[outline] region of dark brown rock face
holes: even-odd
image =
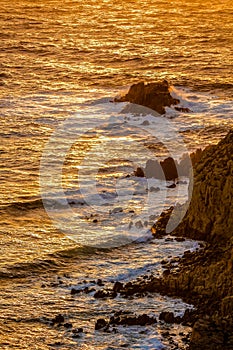
[[[196,151],[190,154],[185,153],[179,162],[171,157],[166,158],[161,161],[151,159],[147,161],[145,169],[145,174],[146,178],[156,178],[169,181],[169,180],[173,180],[178,178],[178,176],[189,176],[192,168],[196,163],[200,161],[201,158],[204,151],[198,148]]]
[[[191,169],[192,166],[195,166],[196,163],[200,161],[201,158],[204,151],[205,150],[199,149],[196,150],[196,151],[190,154],[184,154],[178,165],[179,169],[179,175],[184,176],[189,176]]]
[[[233,194],[233,129],[218,145],[209,147],[196,155],[199,160],[195,160],[194,171],[194,190],[189,208],[182,222],[172,235],[191,237],[190,238],[203,240],[207,242],[206,248],[195,253],[188,252],[179,260],[179,271],[173,273],[170,266],[169,273],[165,273],[162,278],[153,278],[149,281],[141,282],[127,283],[121,291],[121,294],[129,296],[136,293],[156,292],[173,296],[181,297],[186,301],[194,304],[197,308],[192,335],[189,350],[228,350],[233,349],[233,208],[232,204]],[[152,233],[163,237],[172,209],[163,215],[159,221],[152,228]],[[167,322],[173,322],[174,320],[171,314],[162,314],[161,318]]]
[[[138,83],[131,86],[127,94],[119,99],[115,99],[115,102],[129,102],[147,107],[154,110],[160,114],[165,114],[165,109],[164,107],[178,104],[179,100],[173,98],[169,91],[169,83],[165,80],[161,82],[151,83],[146,84],[143,82]]]
[[[233,130],[217,145],[209,147],[202,152],[200,159],[194,167],[194,188],[190,206],[184,219],[174,234],[207,241],[209,245],[201,252],[185,258],[180,273],[175,276],[171,274],[167,277],[166,285],[168,289],[176,294],[182,293],[194,297],[198,300],[199,308],[203,314],[195,324],[190,345],[190,350],[214,349],[212,350],[233,349],[233,234],[233,208],[232,204],[233,194]]]
[[[134,175],[137,177],[144,177],[145,175],[143,169],[140,167],[136,167],[138,168],[134,171]]]
[[[169,157],[165,159],[163,160],[165,161],[160,162],[162,168],[165,175],[166,180],[174,180],[178,178],[177,165],[173,158]]]
[[[169,220],[172,212],[174,208],[175,207],[171,207],[165,211],[162,213],[161,213],[160,217],[154,225],[152,226],[151,231],[153,235],[157,238],[162,238],[165,234],[166,236],[166,227]]]
[[[178,177],[178,163],[171,157],[169,157],[159,162],[156,160],[148,160],[146,164],[145,170],[145,174],[147,178],[155,178],[168,181],[177,179]]]
[[[232,204],[233,192],[233,130],[217,145],[209,147],[202,153],[200,161],[195,164],[194,171],[194,187],[191,202],[189,208],[185,217],[178,229],[175,233],[188,236],[194,239],[206,240],[210,242],[225,242],[232,237],[233,225],[233,208]]]
[[[141,314],[143,315],[122,315],[115,317],[116,316],[111,317],[110,322],[110,324],[119,325],[126,325],[130,326],[134,325],[138,325],[142,326],[149,325],[156,323],[157,323],[157,321],[155,317],[151,317],[145,314]]]
[[[146,162],[145,173],[146,178],[156,178],[165,180],[165,176],[163,172],[162,168],[158,160],[155,160],[151,159]]]

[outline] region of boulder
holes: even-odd
[[[97,284],[99,286],[104,286],[104,284],[102,280],[101,279],[97,279],[96,285]]]
[[[117,281],[117,283],[116,281],[113,287],[113,291],[118,293],[119,292],[123,289],[123,283]]]
[[[115,298],[117,295],[118,294],[114,291],[110,290],[100,290],[98,291],[94,294],[94,298],[98,299],[111,298]]]
[[[129,102],[147,107],[154,110],[160,114],[165,114],[165,109],[164,107],[178,104],[179,100],[174,98],[171,96],[168,82],[165,79],[164,81],[152,83],[145,84],[144,82],[140,82],[131,86],[127,94],[121,97],[114,100],[116,102]]]
[[[145,177],[145,175],[143,169],[141,167],[137,167],[137,168],[134,172],[134,176],[139,177]]]
[[[95,324],[95,330],[99,330],[107,326],[107,323],[105,319],[98,319]]]
[[[164,176],[163,170],[160,164],[157,160],[150,159],[146,162],[145,173],[146,178],[151,178],[164,179],[165,181],[165,174]]]
[[[178,178],[177,163],[172,157],[169,157],[160,162],[160,164],[162,168],[165,178],[167,181],[174,180]]]
[[[181,318],[179,317],[175,317],[173,312],[164,311],[160,313],[159,320],[163,321],[167,323],[181,323]]]
[[[166,235],[166,228],[169,220],[171,216],[172,210],[173,212],[174,207],[170,207],[170,208],[162,212],[159,218],[156,223],[152,226],[151,230],[152,234],[153,235],[157,238],[160,238]]]
[[[163,161],[159,162],[157,160],[153,160],[151,159],[146,162],[145,173],[146,178],[155,178],[168,181],[177,179],[178,177],[178,162],[171,157],[167,157]]]

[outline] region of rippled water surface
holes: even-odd
[[[158,139],[168,146],[168,139],[164,139],[165,120],[169,122],[173,130],[182,137],[187,151],[215,143],[233,126],[233,99],[232,52],[233,12],[232,1],[162,1],[107,1],[84,0],[12,1],[1,0],[0,13],[0,205],[1,216],[0,237],[0,274],[1,278],[0,349],[116,349],[123,348],[136,349],[185,348],[181,333],[188,334],[190,329],[172,326],[173,343],[169,345],[163,333],[167,331],[166,326],[159,324],[152,327],[119,329],[117,335],[93,332],[94,322],[99,317],[109,317],[112,312],[120,309],[158,315],[163,309],[183,312],[186,306],[182,302],[159,296],[146,296],[130,302],[121,298],[104,302],[95,301],[92,294],[83,294],[78,298],[70,297],[71,286],[94,286],[93,281],[102,278],[107,285],[117,280],[129,280],[145,273],[156,274],[161,273],[160,261],[169,256],[174,256],[194,247],[196,243],[188,241],[184,243],[160,241],[143,242],[107,251],[100,251],[90,248],[82,248],[63,234],[47,214],[40,199],[39,174],[41,157],[45,146],[53,132],[66,120],[70,120],[71,131],[77,131],[77,135],[96,119],[95,129],[75,140],[65,159],[62,178],[65,194],[72,206],[86,222],[85,230],[97,230],[93,219],[98,219],[98,228],[112,231],[126,221],[131,226],[131,222],[143,206],[148,193],[143,182],[137,179],[130,185],[116,182],[131,171],[127,160],[138,157],[145,162],[139,147],[152,150],[157,157],[165,157],[164,146],[153,146],[154,138],[138,129],[135,133],[130,128],[134,115],[122,115],[122,122],[113,129],[103,124],[121,108],[109,102],[115,96],[124,92],[130,84],[143,80],[148,82],[166,78],[172,86],[172,94],[180,99],[180,105],[189,108],[191,112],[181,113],[167,107],[164,119],[148,116],[135,118],[140,126],[147,119]],[[100,165],[94,157],[93,164],[100,170],[97,175],[99,192],[103,198],[108,199],[107,213],[95,215],[91,206],[83,205],[79,190],[77,174],[81,163],[93,147],[100,156],[107,149],[115,159]],[[153,208],[151,221],[155,220],[163,208],[178,202],[183,202],[187,196],[187,184],[167,191],[165,183],[155,181],[148,185],[160,188],[159,200]],[[50,326],[45,322],[61,312],[77,327],[84,326],[85,336],[74,340],[71,331]],[[115,187],[124,191],[123,203],[114,203],[114,207],[122,207],[122,211],[111,214],[111,200],[115,195]],[[62,149],[61,145],[69,141],[69,133],[56,144],[59,156]],[[95,206],[96,194],[89,192],[88,202]],[[85,189],[91,188],[88,176],[84,182]],[[66,217],[60,206],[56,216]],[[64,199],[59,194],[56,199],[61,204]],[[142,224],[146,227],[147,217],[143,216]],[[122,145],[131,145],[125,150]]]

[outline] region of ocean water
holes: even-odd
[[[172,310],[180,314],[188,307],[182,301],[156,295],[127,300],[119,297],[105,301],[94,300],[93,293],[71,296],[70,291],[73,286],[98,288],[93,281],[102,278],[107,287],[114,282],[134,279],[146,273],[157,275],[162,272],[161,261],[182,254],[186,249],[197,249],[197,242],[188,241],[181,243],[162,240],[152,240],[149,229],[164,208],[186,201],[188,196],[188,178],[174,189],[168,189],[165,181],[127,177],[138,166],[145,166],[146,161],[154,157],[161,159],[171,154],[180,159],[183,153],[217,143],[233,125],[232,28],[233,9],[231,1],[154,1],[64,1],[52,0],[35,2],[20,0],[16,2],[1,0],[0,13],[0,47],[0,207],[1,215],[0,238],[0,274],[1,280],[0,303],[0,349],[8,349],[172,349],[186,349],[182,334],[189,334],[190,328],[181,326],[169,326],[172,334],[172,344],[164,335],[167,326],[159,323],[149,327],[119,327],[116,334],[93,331],[95,320],[100,317],[109,318],[113,311],[123,310],[154,315],[164,310]],[[164,78],[170,82],[172,95],[180,99],[180,106],[189,108],[190,112],[182,113],[167,107],[165,116],[138,115],[131,111],[124,113],[125,104],[111,103],[114,97],[125,92],[131,84],[143,80],[149,82]],[[51,326],[46,322],[59,313],[65,314],[74,327],[84,327],[84,335],[75,339],[71,330]],[[160,189],[153,192],[151,187]]]

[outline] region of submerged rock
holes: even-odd
[[[189,108],[185,107],[180,107],[176,106],[174,109],[181,112],[186,113],[191,112],[191,110]]]
[[[154,186],[150,187],[149,192],[159,192],[160,190],[160,188],[158,187],[152,187]]]
[[[73,335],[72,337],[75,338],[80,338],[84,331],[82,327],[75,329],[72,331]]]
[[[145,84],[144,82],[140,82],[131,86],[127,94],[120,98],[113,100],[116,102],[129,102],[147,107],[154,110],[160,114],[165,114],[165,109],[164,107],[178,104],[179,100],[174,98],[171,96],[168,82],[165,79],[164,81],[152,83]]]
[[[157,323],[157,319],[155,317],[151,317],[145,314],[141,314],[143,315],[131,315],[133,316],[126,315],[112,316],[110,319],[110,324],[115,325],[126,325],[130,326],[137,325],[141,326],[150,325],[156,323]]]
[[[117,295],[116,291],[112,290],[101,290],[97,291],[94,295],[94,298],[98,299],[111,298],[115,298]]]
[[[60,315],[56,315],[54,319],[52,320],[52,324],[60,324],[64,323],[65,319],[63,315],[59,314]]]
[[[160,313],[159,320],[161,320],[167,323],[181,323],[181,319],[178,315],[178,317],[175,317],[173,312],[170,312],[164,311]]]
[[[176,188],[176,184],[174,182],[173,184],[166,186],[166,187],[170,189],[175,188]]]
[[[71,291],[71,295],[73,295],[78,294],[82,292],[82,290],[77,290],[79,289],[72,288]]]

